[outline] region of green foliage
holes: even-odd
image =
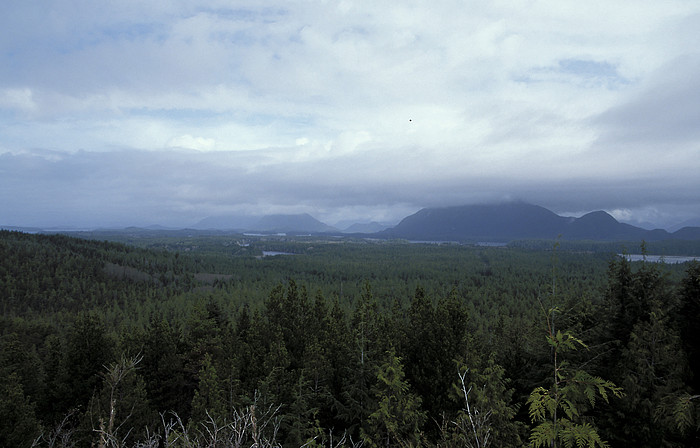
[[[649,321],[641,321],[633,328],[628,345],[623,351],[621,362],[625,369],[622,384],[628,394],[620,405],[622,409],[630,411],[623,421],[628,431],[625,435],[630,440],[638,440],[645,443],[662,443],[673,438],[674,426],[673,420],[659,415],[659,407],[663,406],[664,398],[682,395],[685,391],[683,376],[685,368],[685,358],[681,350],[678,336],[668,327],[668,320],[661,309],[650,312]],[[647,425],[646,422],[655,422]]]
[[[700,397],[700,395],[691,395],[686,393],[677,398],[672,410],[673,419],[679,432],[683,434],[693,429],[697,429],[699,425],[697,413],[697,401]]]
[[[198,375],[198,384],[192,402],[192,413],[190,419],[193,422],[204,422],[212,419],[220,424],[226,420],[227,412],[223,393],[216,370],[212,363],[212,359],[211,355],[207,353],[204,358],[201,368]]]
[[[601,345],[609,347],[608,353],[602,356],[604,374],[625,389],[625,397],[613,408],[607,409],[603,412],[600,420],[607,438],[613,443],[630,443],[641,446],[683,445],[696,436],[692,433],[683,434],[678,430],[673,410],[675,402],[690,391],[688,387],[688,357],[681,339],[684,318],[675,318],[679,304],[678,297],[671,286],[669,276],[656,265],[642,262],[635,271],[625,261],[616,261],[611,266],[609,282],[610,286],[606,305],[617,312],[601,317],[605,331],[602,332]],[[692,276],[692,269],[685,281]],[[681,307],[685,299],[681,296]]]
[[[67,386],[67,396],[62,398],[65,402],[70,403],[74,406],[86,406],[93,394],[102,387],[102,371],[112,360],[115,344],[108,334],[104,325],[100,318],[93,314],[82,313],[78,315],[75,321],[68,331],[65,349],[65,367],[62,371],[66,376],[64,382]],[[64,410],[71,409],[69,404]]]
[[[488,447],[521,446],[534,419],[533,440],[556,439],[561,446],[601,446],[603,440],[647,446],[693,446],[698,439],[697,358],[698,265],[660,266],[583,252],[584,246],[558,245],[553,273],[551,243],[544,252],[511,246],[498,248],[295,237],[121,235],[132,246],[60,236],[0,232],[0,380],[7,395],[0,398],[4,436],[14,428],[28,428],[19,446],[38,428],[44,431],[38,446],[50,446],[54,432],[81,446],[99,445],[101,436],[118,435],[132,445],[166,432],[203,445],[214,432],[231,435],[236,421],[252,430],[251,421],[274,409],[263,436],[285,446],[336,446],[341,439],[347,447],[364,433],[374,445],[473,446],[488,433]],[[546,345],[542,343],[537,304],[543,286],[552,280],[552,306]],[[144,359],[113,388],[107,371],[120,363],[119,352],[129,359],[140,352]],[[260,257],[262,249],[296,254],[291,256]],[[474,434],[471,423],[484,416],[484,432]],[[614,400],[617,388],[603,377],[625,387],[626,397]],[[455,369],[460,365],[464,383],[455,388]],[[110,428],[110,409],[117,410]]]
[[[512,403],[513,389],[508,387],[509,382],[505,375],[505,370],[495,362],[494,357],[490,356],[483,366],[468,367],[464,365],[460,367],[459,382],[452,385],[456,398],[460,402],[461,408],[442,430],[441,438],[446,446],[460,446],[486,448],[491,446],[500,447],[506,447],[522,445],[519,435],[519,424],[514,420],[519,406]]]
[[[563,419],[556,425],[549,421],[542,423],[533,429],[531,440],[531,446],[538,447],[551,446],[552,441],[560,440],[564,448],[582,448],[586,447],[593,448],[597,446],[602,447],[610,446],[601,439],[596,430],[588,423],[584,423],[576,425],[567,419]]]
[[[375,400],[370,391],[371,386],[376,379],[376,370],[379,365],[380,351],[378,341],[379,324],[377,312],[377,305],[372,294],[371,286],[367,283],[363,292],[359,299],[351,319],[349,344],[350,358],[346,361],[343,373],[342,400],[339,404],[341,417],[354,433],[359,433],[359,429],[364,429]]]
[[[164,319],[153,316],[143,335],[142,363],[140,371],[144,379],[148,398],[154,409],[160,412],[170,411],[175,412],[184,417],[188,416],[192,397],[186,387],[183,360],[184,356],[181,335]]]
[[[697,324],[700,320],[700,263],[696,262],[691,262],[687,268],[686,273],[681,282],[680,292],[679,323],[683,347],[687,354],[691,374],[690,385],[695,393],[700,393],[700,326]]]
[[[397,446],[412,447],[422,446],[423,440],[421,428],[426,416],[424,412],[420,410],[422,399],[410,391],[410,385],[406,382],[401,360],[396,355],[395,351],[391,349],[386,354],[386,361],[379,367],[374,392],[377,402],[377,409],[369,415],[368,430],[363,432],[363,439],[372,447],[384,446],[389,447]]]
[[[154,427],[157,420],[150,408],[143,379],[138,372],[138,366],[142,360],[141,356],[128,357],[122,354],[119,360],[104,367],[101,376],[103,380],[102,390],[93,395],[84,418],[99,435],[101,446],[113,446],[116,441],[123,445],[145,437]]]
[[[34,440],[39,436],[41,428],[35,414],[34,405],[25,394],[19,376],[14,372],[6,376],[4,372],[0,377],[0,446],[7,447],[29,448]]]
[[[21,341],[19,337],[16,333],[9,334],[0,336],[0,378],[7,378],[13,374],[24,392],[31,401],[35,402],[43,396],[46,392],[45,381],[46,377],[41,359],[40,359],[35,346],[25,341]]]
[[[609,446],[600,437],[597,431],[585,415],[588,410],[594,408],[598,397],[602,398],[607,404],[610,394],[617,397],[623,397],[622,389],[610,381],[592,375],[581,369],[570,369],[568,363],[560,359],[561,354],[586,346],[582,341],[569,333],[554,329],[553,320],[556,309],[551,309],[548,314],[548,333],[546,338],[552,352],[553,370],[553,385],[548,389],[541,386],[534,389],[527,400],[529,416],[532,422],[537,424],[533,429],[530,438],[530,444],[535,447],[549,446],[582,447]]]

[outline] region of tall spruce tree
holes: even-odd
[[[163,318],[154,317],[150,319],[149,324],[145,331],[143,345],[143,358],[140,371],[144,378],[148,398],[153,408],[159,413],[174,412],[186,420],[189,416],[192,397],[186,387],[183,363],[183,346],[180,333]]]
[[[621,385],[625,388],[626,395],[620,402],[621,412],[618,416],[617,427],[620,432],[615,434],[618,443],[630,443],[640,447],[653,447],[673,445],[681,442],[677,433],[673,416],[666,407],[669,399],[681,396],[687,389],[684,380],[687,364],[677,331],[671,327],[669,317],[658,303],[653,305],[648,318],[640,321],[633,327],[629,341],[622,353],[619,367],[622,374]]]
[[[223,425],[227,418],[227,413],[226,402],[224,392],[221,386],[218,375],[210,354],[206,354],[202,362],[202,365],[198,374],[198,383],[192,401],[192,413],[190,418],[191,426],[195,427],[212,419],[219,425]]]
[[[109,336],[103,323],[95,314],[80,313],[68,332],[65,350],[65,367],[62,371],[66,376],[63,382],[67,385],[68,401],[78,407],[85,408],[93,394],[98,392],[102,386],[103,378],[102,373],[105,366],[112,362],[115,343]]]
[[[377,305],[372,293],[370,285],[366,283],[353,313],[350,331],[350,357],[344,361],[342,398],[338,403],[339,413],[352,435],[358,436],[361,428],[366,426],[368,417],[374,405],[374,400],[370,388],[376,378],[379,330]]]

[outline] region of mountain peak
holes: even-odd
[[[579,240],[585,239],[610,241],[614,240],[623,241],[656,240],[672,237],[665,231],[653,233],[635,226],[618,222],[613,216],[603,211],[595,211],[578,218],[562,217],[543,207],[521,202],[508,203],[473,205],[423,209],[401,221],[397,226],[382,233],[389,237],[413,240],[460,241],[482,241],[505,242],[518,239],[553,239],[560,236],[564,239]]]
[[[258,220],[254,227],[255,230],[267,232],[311,232],[315,233],[322,232],[331,232],[337,230],[332,227],[327,225],[316,219],[307,213],[300,214],[277,214],[264,216]]]
[[[396,227],[387,231],[390,236],[409,239],[426,240],[484,240],[507,241],[520,238],[549,238],[552,234],[556,237],[556,231],[565,219],[542,207],[521,202],[469,205],[423,209],[401,221]]]
[[[579,221],[584,221],[600,223],[619,223],[615,218],[605,211],[600,210],[598,211],[594,211],[586,214],[577,219]]]

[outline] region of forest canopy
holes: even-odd
[[[695,324],[700,316],[700,265],[696,262],[676,265],[629,261],[612,253],[573,250],[558,243],[496,247],[313,238],[155,236],[127,244],[70,237],[0,231],[0,427],[0,446],[215,446],[285,446],[630,446],[698,446],[699,334]]]

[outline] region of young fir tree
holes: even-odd
[[[198,375],[198,384],[192,402],[192,413],[190,422],[193,427],[213,419],[216,423],[220,425],[224,423],[227,417],[226,402],[223,390],[220,384],[216,369],[213,364],[211,354],[206,354],[202,362],[202,366]]]
[[[103,386],[101,391],[93,396],[88,407],[88,419],[93,425],[92,429],[100,447],[107,447],[123,445],[142,439],[156,426],[157,414],[151,411],[147,397],[144,380],[138,373],[138,366],[143,359],[140,355],[129,357],[122,355],[120,360],[105,367],[101,375],[103,379]]]
[[[362,437],[370,447],[418,447],[424,445],[424,438],[421,430],[426,417],[425,412],[421,411],[421,398],[411,392],[410,387],[405,377],[402,363],[392,347],[386,354],[386,360],[378,370],[374,392],[377,402],[377,408],[370,415],[368,421],[368,430],[363,432]]]
[[[620,398],[623,390],[611,382],[592,375],[581,369],[572,369],[562,355],[568,351],[575,350],[579,347],[587,348],[585,344],[568,332],[562,332],[554,329],[553,320],[556,309],[551,309],[547,315],[547,324],[548,332],[546,338],[552,352],[552,373],[550,388],[540,386],[533,390],[528,400],[530,418],[535,425],[531,433],[530,444],[534,447],[581,447],[585,446],[593,448],[597,446],[604,447],[609,446],[600,437],[591,418],[586,416],[586,412],[595,406],[598,396],[607,402],[610,394]]]
[[[462,408],[443,432],[443,438],[447,446],[464,446],[470,448],[505,447],[523,446],[519,435],[520,425],[514,420],[518,407],[512,404],[513,389],[509,388],[509,382],[505,375],[505,370],[495,362],[495,356],[491,355],[483,366],[469,367],[465,365],[460,368],[459,381],[453,386]]]

